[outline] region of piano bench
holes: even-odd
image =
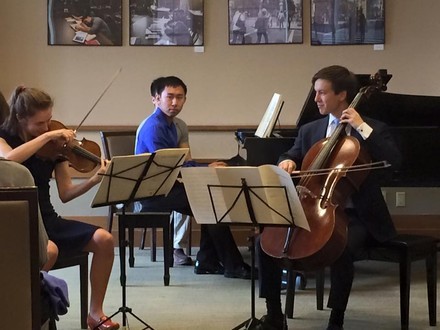
[[[169,268],[173,265],[173,238],[171,235],[172,229],[170,229],[170,222],[171,212],[117,212],[118,220],[119,244],[121,271],[123,267],[125,273],[125,248],[128,243],[130,249],[134,249],[132,243],[134,240],[133,234],[134,232],[134,228],[162,228],[163,238],[164,270],[164,274],[163,278],[164,282],[164,286],[169,286],[170,278]],[[134,267],[134,255],[131,251],[129,263],[130,267]],[[129,240],[126,240],[126,231],[128,228]]]
[[[436,326],[437,320],[437,253],[439,240],[433,237],[427,236],[407,234],[402,234],[389,241],[371,247],[368,251],[368,260],[398,263],[400,276],[400,300],[401,330],[408,330],[409,322],[410,281],[411,275],[411,265],[413,261],[421,260],[425,260],[428,298],[429,322],[430,326]],[[295,290],[295,279],[298,273],[292,271],[292,274],[288,276],[288,287],[286,297],[286,317],[293,318],[293,306]],[[324,285],[325,280],[324,269],[320,269],[316,275],[316,286],[317,310],[323,310]]]

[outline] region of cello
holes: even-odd
[[[297,186],[298,195],[311,231],[298,227],[265,227],[261,235],[261,247],[266,254],[287,262],[290,267],[296,270],[315,270],[332,264],[342,253],[346,245],[348,218],[344,211],[347,200],[351,194],[358,189],[368,174],[371,162],[369,155],[362,149],[358,140],[354,137],[345,135],[346,123],[339,123],[332,135],[315,143],[306,154],[302,162],[300,180]],[[356,108],[362,99],[368,97],[374,92],[386,90],[383,80],[384,70],[380,71],[370,77],[371,84],[362,88],[348,107]],[[349,170],[352,168],[361,168],[362,170]]]

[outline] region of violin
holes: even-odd
[[[69,161],[69,165],[79,172],[84,173],[90,172],[99,164],[101,164],[101,153],[99,145],[92,141],[83,138],[81,141],[75,140],[61,146],[56,141],[50,141],[43,146],[37,153],[37,157],[44,159],[50,159],[52,160],[61,159]],[[75,132],[78,130],[110,87],[123,69],[119,68],[110,81],[76,128]],[[61,129],[68,129],[60,122],[52,119],[49,125],[49,131]]]
[[[99,145],[92,141],[83,138],[81,141],[75,139],[68,143],[63,145],[61,145],[55,141],[50,141],[43,146],[36,154],[39,158],[44,159],[56,160],[59,159],[68,161],[70,166],[79,172],[84,173],[90,172],[99,164],[101,164],[101,151]],[[52,119],[49,125],[49,131],[68,128],[60,122]]]
[[[314,144],[306,154],[303,160],[301,170],[303,174],[297,186],[298,195],[311,231],[298,227],[265,227],[261,236],[261,246],[265,253],[275,258],[279,258],[288,263],[291,268],[298,270],[315,270],[332,264],[342,253],[346,245],[348,218],[344,211],[347,200],[351,194],[358,190],[367,175],[370,168],[371,160],[356,138],[345,135],[346,123],[340,123],[332,135]],[[355,108],[363,97],[367,97],[374,91],[384,90],[383,79],[382,80],[383,71],[371,77],[371,85],[360,90],[349,107]],[[348,170],[351,168],[358,169],[353,171]]]

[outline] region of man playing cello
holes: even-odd
[[[344,67],[335,65],[320,69],[311,80],[316,93],[315,100],[321,114],[326,117],[304,125],[300,129],[293,147],[280,157],[278,166],[290,173],[299,168],[306,154],[313,145],[320,140],[331,135],[330,127],[335,118],[346,125],[346,133],[357,139],[361,145],[368,153],[373,161],[388,161],[393,168],[398,167],[401,161],[401,156],[396,144],[387,126],[383,123],[373,119],[361,116],[355,109],[348,106],[357,93],[357,83],[355,75]],[[384,170],[370,171],[358,190],[349,197],[344,210],[348,218],[347,235],[347,244],[342,253],[331,266],[331,288],[328,303],[331,313],[327,330],[338,330],[343,329],[344,314],[347,306],[354,275],[353,261],[364,258],[367,246],[376,241],[383,242],[393,238],[396,232],[380,189],[378,174],[384,174]],[[258,244],[259,262],[260,296],[266,298],[267,313],[256,328],[260,330],[287,329],[281,307],[281,301],[280,296],[282,271],[276,258],[272,257],[265,253],[263,244]]]

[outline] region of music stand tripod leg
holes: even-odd
[[[128,244],[126,237],[125,232],[127,228],[125,221],[125,204],[122,213],[118,217],[119,244],[120,262],[120,281],[122,289],[122,306],[116,312],[112,314],[109,318],[113,317],[119,313],[122,313],[122,325],[124,329],[127,324],[127,313],[131,315],[144,325],[145,325],[144,330],[149,329],[154,330],[153,328],[133,313],[131,308],[126,305],[126,247]],[[105,323],[106,319],[99,324],[94,328],[99,330],[99,326]]]
[[[251,258],[251,317],[234,328],[231,330],[248,329],[254,329],[257,325],[261,324],[261,321],[255,317],[255,238],[252,234],[249,239],[250,240]]]

